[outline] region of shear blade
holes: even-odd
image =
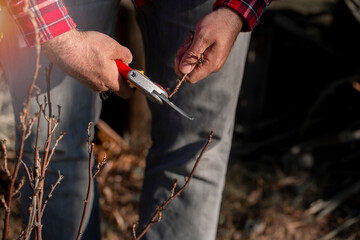
[[[167,105],[171,107],[183,116],[189,119],[190,120],[195,120],[193,119],[195,118],[190,116],[181,109],[178,107],[168,99],[168,97],[162,93],[161,94],[155,91],[153,91],[153,93],[163,100]]]

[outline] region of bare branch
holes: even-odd
[[[24,239],[28,239],[34,227],[35,218],[36,216],[37,200],[37,196],[34,194],[32,201],[32,204],[30,204],[29,209],[29,217],[28,222],[25,229],[23,237]]]
[[[47,168],[50,162],[50,161],[52,158],[56,148],[57,147],[59,142],[63,137],[66,133],[65,132],[61,132],[59,137],[57,138],[55,143],[51,150],[51,152],[48,158],[47,162],[45,166],[45,168]]]
[[[62,106],[58,105],[58,115],[57,122],[60,122],[61,111],[61,107]]]
[[[53,63],[51,63],[50,62],[49,67],[45,68],[45,77],[47,85],[47,96],[49,100],[49,116],[51,119],[52,115],[52,105],[50,101],[51,97],[50,99],[50,78],[53,65]]]
[[[94,143],[88,143],[91,144],[89,154],[89,169],[88,167],[89,173],[89,181],[87,193],[84,207],[82,217],[79,228],[77,238],[77,240],[79,240],[81,239],[82,231],[85,220],[86,215],[89,201],[90,197],[93,179],[92,172],[92,161],[94,149]],[[89,129],[91,125],[89,122],[88,128],[88,132],[89,134]],[[90,140],[90,136],[88,134],[89,138]]]
[[[158,213],[157,218],[157,219],[152,220],[152,222],[150,223],[154,224],[160,222],[162,217],[162,211],[164,211],[164,208],[158,206],[156,209]]]
[[[58,171],[58,178],[54,185],[51,185],[51,190],[48,195],[47,198],[44,203],[42,207],[41,213],[41,217],[43,215],[46,205],[48,201],[52,196],[53,193],[55,189],[61,182],[61,181],[64,177],[65,176],[61,175],[60,171]]]
[[[136,234],[136,229],[137,223],[135,223],[135,225],[134,223],[132,227],[133,239],[137,239]]]
[[[39,103],[38,102],[39,106],[39,112],[37,116],[38,116],[38,120],[36,132],[35,147],[34,145],[35,154],[34,165],[36,170],[37,167],[38,169],[40,164],[37,164],[37,162],[39,158],[39,147],[38,149],[39,143],[38,145],[39,140],[40,130],[41,118],[41,114],[43,107],[43,105]],[[38,94],[37,97],[38,99]]]
[[[97,164],[96,166],[96,170],[94,174],[93,173],[93,177],[94,179],[97,175],[106,164],[107,163],[106,160],[106,153],[105,155],[102,160],[102,161]]]
[[[91,137],[90,130],[93,123],[94,122],[89,122],[87,130],[88,142],[88,151],[90,154],[92,145],[91,142]]]
[[[21,163],[23,167],[24,168],[28,178],[29,184],[32,189],[34,189],[34,183],[33,185],[34,179],[34,178],[30,171],[29,170],[26,164],[22,161],[21,162]]]
[[[174,179],[174,182],[173,187],[171,193],[171,197],[173,197],[175,192],[178,181],[177,179]]]
[[[12,194],[12,198],[13,197],[20,192],[20,190],[23,186],[25,182],[25,177],[23,176],[20,181],[18,186]]]
[[[188,75],[188,73],[184,74],[181,80],[177,80],[177,84],[173,91],[169,94],[169,98],[170,98],[177,92],[178,92],[179,89],[182,84],[185,80]]]
[[[27,127],[27,132],[25,136],[25,141],[31,134],[31,130],[36,120],[37,116],[34,117],[29,119],[28,123],[26,129]]]
[[[4,207],[6,212],[10,211],[10,208],[9,208],[5,199],[4,195],[0,195],[0,200]]]

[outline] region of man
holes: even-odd
[[[163,86],[173,88],[179,75],[188,74],[187,81],[195,85],[184,84],[171,101],[194,116],[194,121],[183,118],[174,111],[161,105],[149,104],[152,114],[152,146],[148,155],[140,208],[140,228],[148,222],[156,207],[169,196],[173,178],[181,180],[188,175],[211,130],[215,132],[211,146],[205,155],[188,189],[167,208],[160,224],[153,225],[144,239],[215,239],[222,192],[231,142],[235,112],[250,35],[248,31],[253,28],[270,1],[264,0],[189,0],[183,1],[169,0],[133,1],[137,9],[137,19],[142,32],[145,50],[147,76]],[[110,37],[115,23],[118,1],[112,0],[73,0],[65,1],[45,0],[29,1],[30,11],[34,12],[42,38],[41,66],[46,67],[50,61],[55,63],[51,78],[51,104],[62,106],[61,123],[56,133],[66,130],[67,134],[60,143],[45,180],[48,187],[56,181],[58,169],[64,175],[64,179],[47,206],[43,220],[43,239],[74,239],[81,215],[83,201],[86,190],[88,157],[86,129],[88,122],[99,120],[100,102],[96,92],[111,91],[124,98],[131,97],[132,91],[118,73],[114,60],[119,59],[128,65],[132,59],[130,51]],[[17,119],[25,99],[30,77],[34,68],[34,44],[34,33],[29,16],[23,12],[24,1],[7,0],[8,8],[22,33],[5,31],[1,49],[1,61],[4,66],[10,87]],[[97,196],[94,188],[91,203],[92,214],[88,214],[87,227],[83,239],[100,239]],[[34,136],[27,141],[24,158],[27,163],[31,162]],[[44,78],[40,73],[37,83],[44,95],[46,88]],[[192,43],[189,36],[189,30],[194,30],[195,34]],[[203,53],[204,59],[203,64],[195,64]],[[29,196],[25,188],[22,198],[24,202]],[[31,113],[39,110],[34,100]],[[46,126],[41,129],[42,136],[46,136]],[[14,30],[14,21],[6,26]],[[28,211],[23,203],[23,214]]]

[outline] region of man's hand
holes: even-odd
[[[133,91],[119,74],[114,60],[119,59],[128,65],[132,60],[132,54],[126,47],[122,46],[116,41],[107,35],[97,32],[90,31],[86,32],[81,32],[73,29],[42,44],[42,49],[44,53],[52,62],[69,75],[80,81],[94,91],[98,92],[111,91],[124,98],[129,98]]]
[[[187,73],[188,74],[186,80],[191,83],[196,83],[210,74],[218,71],[222,68],[243,25],[243,20],[237,12],[227,7],[221,7],[216,10],[208,14],[198,22],[195,28],[195,33],[192,43],[190,37],[186,39],[182,47],[178,49],[175,61],[175,72],[180,76]],[[204,59],[202,63],[197,65],[196,63],[200,58],[202,53],[204,55]]]

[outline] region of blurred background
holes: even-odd
[[[274,1],[266,11],[253,32],[246,65],[245,75],[238,104],[233,142],[218,229],[218,240],[263,239],[297,239],[301,240],[322,239],[360,239],[360,172],[358,166],[360,155],[360,112],[358,106],[360,99],[360,0],[281,0]],[[101,196],[103,239],[132,239],[131,227],[138,219],[138,206],[146,155],[152,141],[149,136],[151,115],[144,97],[137,93],[132,99],[126,100],[113,96],[103,102],[102,120],[96,125],[96,156],[101,160],[106,152],[108,162],[98,177]],[[141,70],[145,68],[141,35],[136,24],[134,10],[130,0],[122,0],[117,31],[117,41],[131,49],[134,56],[132,67]],[[14,156],[14,130],[11,103],[6,87],[6,77],[0,72],[0,138],[8,140],[9,156]],[[13,229],[14,237],[21,227],[15,210]],[[0,184],[2,193],[7,187],[3,179]]]

